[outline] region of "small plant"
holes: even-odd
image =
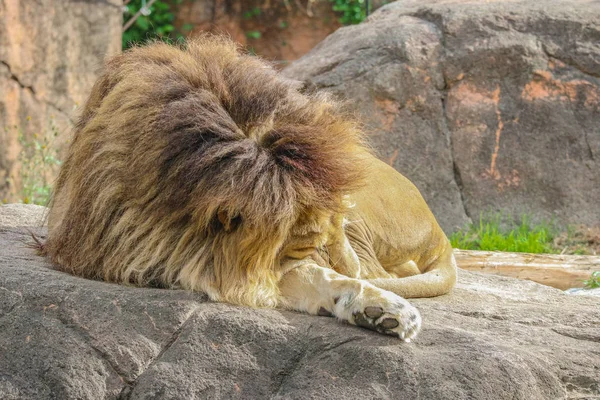
[[[166,41],[178,40],[183,38],[185,34],[192,30],[193,25],[187,24],[183,25],[179,32],[173,24],[175,17],[173,10],[173,5],[181,4],[184,0],[160,1],[156,1],[147,7],[148,0],[132,0],[124,7],[123,20],[124,25],[140,10],[144,10],[142,13],[128,29],[123,32],[122,39],[122,48],[127,49],[133,45],[156,39]]]
[[[583,282],[585,286],[583,286],[587,289],[591,289],[600,288],[600,271],[594,271],[591,275],[589,279]]]
[[[532,225],[528,217],[522,216],[519,222],[510,221],[503,224],[503,218],[499,215],[493,216],[480,216],[479,224],[473,224],[450,235],[450,240],[453,247],[461,249],[472,250],[502,251],[517,252],[540,253],[557,253],[557,250],[552,246],[554,235],[554,231],[549,225],[544,223],[537,226]]]
[[[51,191],[51,180],[61,163],[58,159],[55,144],[59,131],[52,118],[49,123],[49,130],[42,135],[36,133],[28,134],[16,125],[12,128],[17,130],[17,138],[21,147],[21,151],[18,156],[18,162],[20,166],[16,182],[21,202],[27,204],[47,205]],[[32,118],[28,117],[28,121]]]
[[[259,7],[253,7],[253,8],[243,13],[243,18],[246,19],[251,19],[255,17],[257,17],[261,15],[262,11]]]
[[[344,25],[358,24],[362,22],[366,17],[366,7],[365,0],[329,0],[333,3],[332,8],[335,12],[341,13],[341,16],[338,21]]]
[[[246,37],[252,39],[260,39],[262,35],[260,31],[253,30],[255,31],[247,31],[246,33]]]

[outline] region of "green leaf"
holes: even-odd
[[[135,43],[143,43],[149,40],[158,38],[165,41],[173,40],[183,35],[172,25],[175,18],[173,11],[173,4],[181,4],[180,0],[161,1],[157,1],[150,7],[152,12],[147,16],[140,16],[130,28],[122,34],[122,43],[123,49],[126,49]],[[123,14],[123,23],[125,23],[136,13],[142,8],[142,0],[133,0],[127,5],[128,11]],[[191,29],[191,24],[187,24],[180,30],[188,33]]]
[[[156,1],[151,7],[152,11],[169,11],[170,7],[169,5],[160,1]]]
[[[257,31],[247,31],[246,34],[247,37],[253,39],[260,39],[262,35],[261,32]]]
[[[139,16],[135,23],[135,25],[138,27],[143,30],[148,30],[150,25],[148,18],[149,17],[143,16]]]

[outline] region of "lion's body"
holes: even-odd
[[[128,284],[176,287],[206,292],[214,300],[254,306],[278,306],[314,313],[324,310],[350,322],[408,338],[415,336],[421,322],[415,309],[397,295],[374,286],[366,280],[413,298],[447,293],[455,281],[451,272],[441,284],[430,277],[455,268],[448,242],[418,192],[409,181],[372,157],[362,142],[362,134],[338,105],[323,94],[303,95],[295,82],[280,78],[268,65],[254,57],[241,54],[231,42],[221,38],[203,37],[182,48],[160,44],[135,49],[109,61],[84,108],[55,188],[49,216],[49,235],[44,252],[61,269],[84,277]],[[318,266],[314,250],[327,254],[327,261]],[[403,276],[424,277],[403,288]]]
[[[347,216],[346,235],[360,262],[360,272],[357,278],[371,280],[376,280],[375,285],[394,292],[406,298],[437,296],[449,292],[455,283],[456,267],[450,243],[417,189],[410,181],[388,165],[374,158],[368,170],[369,178],[366,185],[349,197],[355,206],[348,211]]]

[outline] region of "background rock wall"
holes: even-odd
[[[490,2],[464,1],[400,1],[382,7],[363,24],[340,29],[283,72],[290,77],[304,81],[310,86],[326,89],[348,99],[364,121],[379,155],[412,180],[419,187],[444,229],[449,231],[484,212],[502,210],[517,215],[528,212],[536,220],[553,218],[562,223],[600,224],[600,19],[600,3],[587,1]]]
[[[57,143],[58,147],[67,140],[75,107],[83,102],[95,80],[105,55],[116,54],[121,50],[122,0],[40,0],[36,1],[22,0],[0,0],[0,200],[16,200],[15,185],[18,181],[16,160],[21,149],[18,139],[19,131],[31,140],[34,134],[42,136],[49,132],[52,122],[61,133]]]
[[[501,210],[514,214],[528,213],[538,220],[553,218],[562,223],[600,224],[600,111],[600,4],[592,1],[482,2],[454,0],[401,0],[384,7],[363,24],[339,29],[284,73],[348,98],[364,121],[379,154],[418,185],[446,231],[450,231],[483,212]],[[36,2],[4,0],[0,2],[0,200],[16,201],[15,186],[18,182],[19,131],[29,138],[47,133],[53,123],[61,133],[57,146],[67,139],[74,108],[85,99],[105,55],[120,52],[121,0],[41,0]],[[339,27],[328,3],[311,1],[310,16],[305,2],[222,1],[184,1],[177,12],[179,24],[191,22],[197,31],[227,32],[271,61],[298,58],[324,35]],[[249,38],[247,32],[260,31],[260,39]]]
[[[175,24],[179,29],[186,24],[192,24],[191,35],[207,31],[225,33],[238,42],[251,48],[258,54],[267,59],[275,61],[283,65],[290,60],[295,60],[309,51],[322,40],[341,26],[338,20],[339,16],[332,9],[332,4],[328,0],[306,1],[235,0],[231,1],[214,0],[196,1],[187,0],[176,6],[176,19]]]

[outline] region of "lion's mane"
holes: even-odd
[[[308,212],[339,212],[340,198],[360,185],[363,175],[361,132],[335,102],[321,94],[302,94],[295,83],[280,77],[273,68],[256,57],[242,53],[233,43],[223,38],[206,36],[178,46],[157,43],[132,49],[107,61],[102,77],[96,83],[76,125],[72,142],[56,183],[49,219],[49,235],[44,251],[60,269],[85,277],[129,284],[179,287],[207,292],[212,299],[256,306],[274,306],[276,302],[280,252],[299,216]]]

